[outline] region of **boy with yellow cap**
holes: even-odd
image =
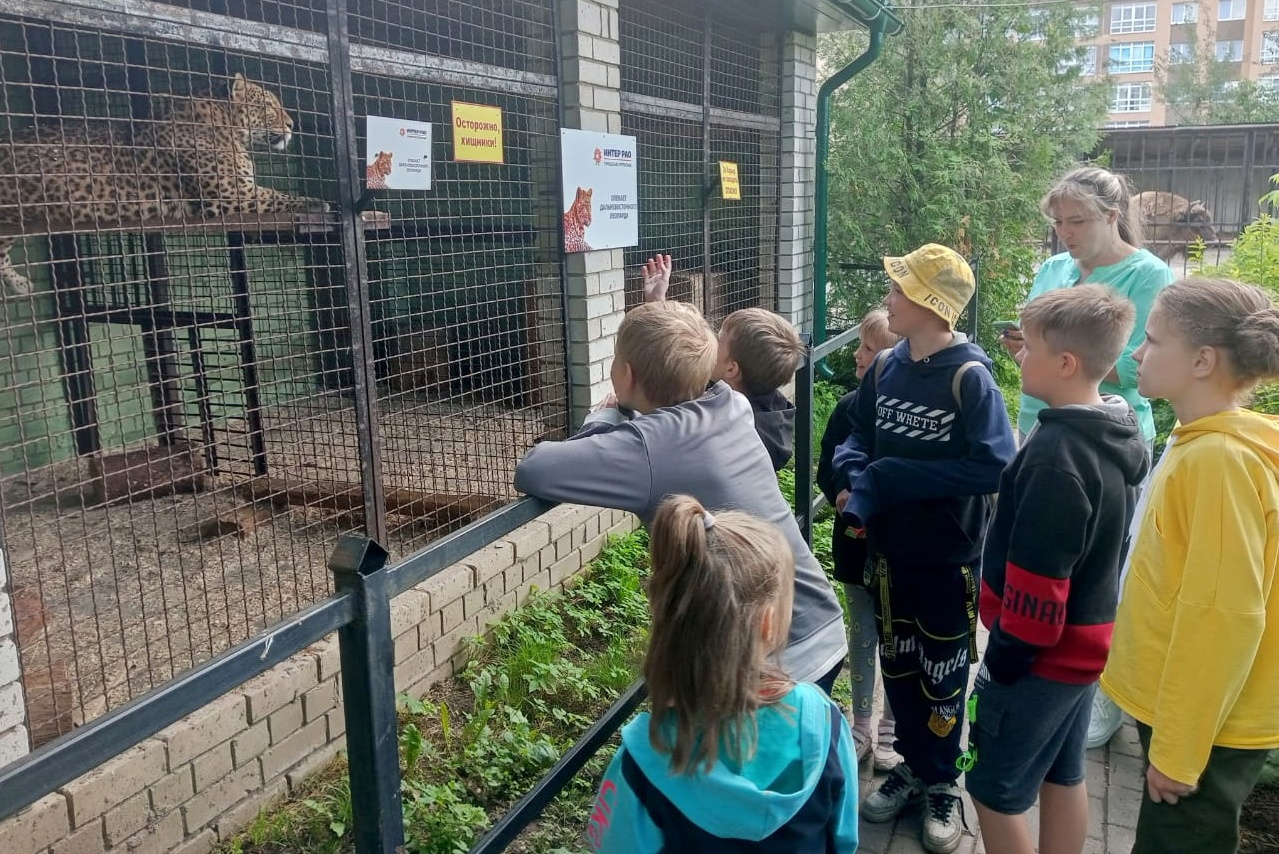
[[[883,259],[891,284],[887,302],[889,329],[904,340],[880,354],[866,376],[852,419],[851,435],[834,453],[837,476],[851,493],[842,511],[852,533],[868,537],[873,591],[881,637],[881,662],[886,692],[897,719],[895,749],[904,759],[862,805],[861,815],[869,821],[891,821],[912,802],[924,797],[923,845],[928,852],[953,852],[961,840],[957,767],[968,673],[975,651],[976,610],[980,557],[988,507],[985,496],[996,491],[1002,471],[1017,451],[1004,402],[992,375],[989,357],[953,327],[976,289],[973,273],[961,255],[946,247],[930,243],[904,256]]]

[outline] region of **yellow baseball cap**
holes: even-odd
[[[903,294],[913,303],[931,311],[943,319],[951,330],[975,292],[975,277],[970,267],[960,254],[945,246],[929,243],[902,257],[886,256],[883,260],[885,271],[899,286]]]

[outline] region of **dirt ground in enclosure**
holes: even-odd
[[[247,440],[242,425],[231,423],[219,436],[220,472],[204,491],[89,508],[68,497],[66,485],[86,476],[84,463],[73,460],[3,482],[5,560],[14,588],[37,592],[45,612],[19,626],[24,672],[53,672],[28,688],[34,703],[55,704],[61,718],[71,703],[76,720],[92,719],[329,595],[333,588],[327,562],[340,534],[363,531],[362,514],[310,507],[271,507],[270,518],[242,539],[234,534],[201,540],[190,534],[191,525],[248,505],[235,490],[249,475]],[[385,486],[511,499],[514,464],[548,428],[547,412],[506,410],[496,405],[457,405],[395,399],[378,403],[378,425]],[[334,393],[265,412],[268,473],[296,485],[325,481],[360,483],[355,414],[351,400]],[[392,556],[404,556],[468,520],[442,527],[397,514],[388,515]]]

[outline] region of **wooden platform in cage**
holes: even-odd
[[[107,223],[63,221],[48,222],[33,214],[22,226],[0,223],[0,236],[28,236],[44,234],[124,232],[133,233],[234,233],[250,235],[309,235],[335,232],[339,225],[336,213],[303,212],[287,213],[237,214],[214,218],[193,218],[146,220],[120,220]],[[390,230],[391,218],[387,212],[370,210],[359,213],[365,232]]]

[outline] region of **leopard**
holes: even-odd
[[[293,137],[294,122],[277,96],[262,85],[238,73],[229,79],[228,95],[155,95],[150,108],[152,119],[129,122],[96,118],[38,119],[33,126],[14,132],[8,143],[0,142],[0,227],[8,226],[0,237],[0,282],[12,295],[29,295],[32,283],[15,268],[9,253],[20,236],[58,230],[86,231],[128,223],[189,218],[214,219],[231,214],[324,213],[329,205],[318,199],[294,195],[257,184],[249,148],[252,144],[284,151]]]
[[[593,189],[583,188],[579,186],[573,203],[563,216],[564,242],[564,252],[573,253],[591,251],[591,246],[585,242],[585,231],[592,223],[592,201]]]
[[[393,152],[380,151],[374,161],[366,167],[366,189],[387,189],[387,178],[392,170]]]

